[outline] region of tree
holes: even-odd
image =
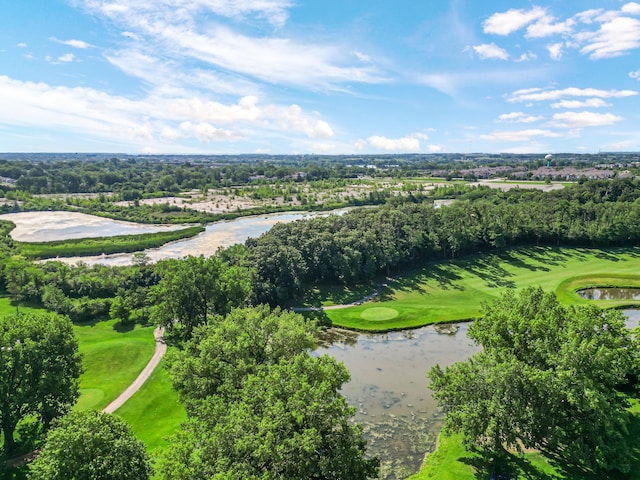
[[[638,351],[619,311],[603,311],[594,306],[567,307],[560,304],[552,293],[544,293],[540,288],[528,288],[518,295],[511,291],[493,304],[484,306],[484,316],[476,320],[469,330],[469,336],[485,349],[468,360],[442,370],[438,365],[427,374],[435,396],[446,412],[445,430],[463,432],[467,441],[485,445],[496,451],[506,446],[519,448],[520,443],[528,448],[543,448],[561,451],[562,456],[590,468],[627,472],[630,467],[625,435],[629,422],[627,396],[620,390],[636,367]]]
[[[118,417],[110,414],[94,411],[73,412],[58,420],[48,434],[46,444],[30,468],[29,480],[145,480],[150,478],[152,471],[150,460],[143,443],[137,439],[128,424]]]
[[[168,260],[157,265],[162,277],[159,283],[153,290],[158,303],[153,313],[153,320],[158,323],[167,327],[167,330],[182,339],[189,339],[194,328],[199,325],[206,324],[209,316],[227,313],[231,308],[247,303],[251,290],[250,271],[244,268],[231,267],[216,256],[206,258],[189,256],[181,260]]]
[[[361,427],[349,421],[354,411],[338,391],[350,376],[345,367],[330,356],[312,357],[307,353],[301,353],[291,359],[284,359],[273,365],[264,364],[244,378],[242,387],[235,392],[232,400],[223,395],[213,395],[201,407],[197,415],[184,424],[183,430],[173,437],[160,465],[161,476],[167,480],[213,478],[219,479],[274,480],[321,479],[325,480],[378,478],[378,460],[365,458],[366,449]]]
[[[117,295],[113,300],[111,304],[109,312],[110,318],[115,319],[119,319],[123,325],[128,322],[131,314],[131,306],[127,298],[121,295]]]
[[[10,452],[14,447],[14,432],[19,421],[27,416],[34,415],[38,417],[46,430],[53,419],[68,412],[78,397],[79,376],[81,372],[81,358],[78,352],[78,343],[74,335],[71,323],[68,318],[52,314],[29,313],[0,318],[0,399],[0,426],[3,430],[5,451]]]
[[[168,359],[172,382],[190,412],[196,412],[202,400],[217,394],[231,395],[241,387],[246,376],[256,372],[261,365],[274,364],[283,359],[290,358],[315,346],[316,327],[304,319],[301,315],[278,309],[272,311],[268,306],[262,305],[254,308],[235,309],[223,319],[197,328],[191,340],[185,343],[182,349],[169,354]]]

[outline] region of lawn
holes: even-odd
[[[163,360],[148,380],[134,396],[115,413],[130,424],[137,437],[144,442],[149,452],[153,455],[158,453],[158,449],[167,446],[165,438],[173,433],[186,418],[186,412],[179,400],[178,394],[173,390],[169,376]]]
[[[562,303],[589,303],[574,292],[582,288],[600,286],[640,286],[640,248],[616,249],[582,249],[539,247],[510,250],[500,254],[485,254],[459,260],[431,264],[411,274],[404,276],[393,282],[372,301],[349,308],[324,311],[334,325],[361,330],[378,331],[416,327],[429,324],[472,319],[479,314],[482,303],[499,297],[508,288],[518,289],[529,286],[539,286],[548,291],[555,291]],[[640,301],[596,301],[598,305],[605,307],[640,306]],[[330,299],[336,298],[335,292],[325,295],[317,292],[314,299],[322,304],[331,304]]]
[[[155,342],[153,334],[153,327],[137,327],[124,331],[119,331],[115,320],[111,320],[88,325],[74,325],[74,330],[79,342],[79,349],[83,356],[83,363],[84,371],[81,377],[80,390],[81,395],[75,408],[81,410],[104,408],[133,382],[152,356],[155,348]]]

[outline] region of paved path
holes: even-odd
[[[164,327],[157,327],[154,331],[156,346],[154,354],[148,363],[133,383],[129,385],[127,389],[114,400],[109,405],[103,409],[103,412],[112,413],[118,409],[137,392],[150,376],[159,363],[166,352],[167,348],[163,338],[164,332]]]

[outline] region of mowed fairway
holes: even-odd
[[[75,408],[79,410],[96,409],[102,409],[126,389],[129,384],[133,382],[152,356],[155,348],[155,342],[153,332],[153,327],[141,327],[137,326],[131,330],[123,332],[114,329],[115,321],[111,320],[97,323],[93,325],[74,325],[74,330],[79,342],[79,349],[83,356],[83,365],[84,371],[81,377],[80,391],[81,395]]]
[[[484,254],[461,260],[435,263],[393,282],[370,302],[348,308],[324,311],[334,325],[362,330],[377,331],[415,327],[429,324],[471,319],[479,314],[482,303],[496,298],[509,288],[519,289],[530,286],[539,286],[548,291],[554,291],[563,303],[589,303],[574,292],[581,288],[596,286],[640,286],[640,248],[614,249],[532,248],[512,249],[502,254]],[[640,306],[640,301],[596,301],[598,305],[606,307],[625,306]]]
[[[163,360],[160,365],[156,368],[149,379],[132,398],[121,407],[116,413],[130,424],[137,437],[145,443],[149,452],[156,454],[158,449],[167,445],[166,437],[174,433],[186,418],[186,412],[179,400],[178,394],[173,388]]]

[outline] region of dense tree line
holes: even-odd
[[[429,202],[413,203],[410,198],[397,198],[382,207],[359,209],[340,216],[331,216],[277,225],[259,238],[247,240],[246,246],[257,276],[255,284],[257,299],[275,304],[285,303],[302,291],[303,285],[311,283],[352,283],[395,272],[430,261],[455,259],[462,255],[501,249],[518,245],[540,245],[601,247],[637,245],[640,239],[640,183],[636,180],[624,179],[611,181],[591,181],[555,192],[548,192],[514,189],[507,192],[487,189],[468,191],[451,205],[434,208]]]

